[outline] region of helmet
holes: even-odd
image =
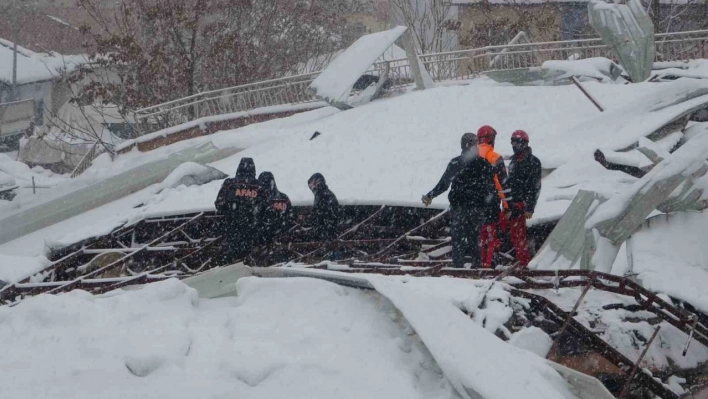
[[[494,141],[497,134],[496,130],[492,127],[488,125],[484,125],[478,129],[477,135],[480,143],[485,144],[492,144]]]
[[[461,138],[461,146],[462,150],[466,150],[472,146],[477,145],[478,140],[476,135],[472,133],[465,133]]]
[[[517,130],[512,133],[511,139],[512,141],[517,140],[522,140],[526,142],[527,144],[530,140],[528,135],[525,131],[521,130]]]

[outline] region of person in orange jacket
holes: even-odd
[[[479,155],[485,159],[492,165],[494,172],[494,181],[496,189],[505,210],[509,207],[505,199],[504,189],[502,185],[507,179],[507,172],[503,157],[494,150],[495,140],[497,133],[495,129],[487,124],[478,129]],[[497,233],[501,218],[505,217],[503,213],[498,213],[495,218],[486,222],[482,229],[480,236],[480,243],[482,255],[482,267],[487,268],[491,268],[494,253],[500,244]]]

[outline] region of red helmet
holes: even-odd
[[[497,134],[496,130],[492,127],[488,125],[484,125],[478,129],[477,136],[478,136],[478,140],[480,144],[489,144],[493,143]]]
[[[525,131],[521,130],[517,130],[512,133],[511,139],[512,141],[516,139],[521,140],[522,140],[528,143],[530,141],[529,136]]]

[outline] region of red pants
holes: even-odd
[[[519,265],[525,268],[529,264],[530,260],[527,237],[527,230],[525,213],[521,211],[519,216],[513,218],[509,217],[510,238],[515,251],[515,257],[519,263]],[[513,204],[519,206],[519,208],[523,209],[523,204]]]
[[[500,245],[497,233],[498,224],[484,224],[481,231],[480,236],[481,258],[481,264],[483,268],[491,268],[492,266],[493,255]]]
[[[485,224],[480,234],[481,260],[483,268],[491,268],[494,254],[501,244],[497,235],[497,228],[504,230],[510,229],[510,238],[515,251],[516,258],[521,267],[526,267],[530,261],[530,256],[528,248],[526,220],[524,213],[514,218],[502,213],[498,224]]]

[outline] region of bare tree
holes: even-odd
[[[117,0],[117,6],[108,14],[99,5],[99,0],[78,0],[80,5],[88,12],[98,28],[82,28],[92,39],[89,45],[91,63],[74,78],[74,83],[83,82],[79,98],[80,103],[89,104],[97,101],[116,104],[124,110],[140,108],[191,95],[206,90],[221,88],[282,76],[295,71],[298,65],[314,57],[332,52],[347,44],[342,39],[347,15],[363,5],[358,0],[310,0],[306,1],[278,0],[261,1],[251,0]],[[96,74],[96,70],[111,71],[106,75]]]
[[[415,39],[422,53],[440,52],[450,50],[451,45],[455,43],[460,25],[455,18],[452,2],[448,0],[391,0],[392,11],[395,18],[407,26]]]
[[[473,23],[460,33],[460,46],[466,48],[472,48],[506,44],[521,31],[526,32],[533,41],[545,41],[562,40],[563,36],[576,38],[589,37],[596,36],[587,22],[587,12],[584,5],[573,14],[578,20],[568,26],[558,26],[558,17],[564,13],[571,12],[568,6],[555,1],[530,2],[523,0],[511,0],[502,4],[493,3],[488,0],[483,0],[471,7],[468,13],[473,16]]]
[[[672,32],[708,29],[708,0],[650,0],[647,8],[654,23],[656,33],[665,32]]]

